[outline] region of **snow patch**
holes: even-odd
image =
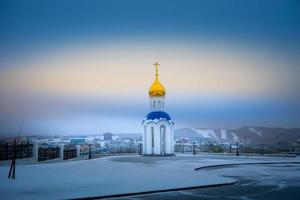
[[[257,134],[258,136],[262,137],[262,131],[259,131],[254,128],[249,128],[248,130],[252,132]]]
[[[192,128],[192,130],[196,132],[199,136],[215,140],[219,141],[219,139],[216,134],[214,129],[198,129]]]
[[[233,139],[235,142],[238,141],[238,136],[235,134],[237,133],[231,132]]]
[[[227,139],[226,130],[224,129],[222,129],[220,130],[221,134],[221,139],[226,140]]]

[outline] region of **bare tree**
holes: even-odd
[[[23,127],[24,121],[22,121],[20,125],[18,136],[17,138],[14,138],[14,144],[13,157],[10,168],[8,176],[8,178],[15,179],[15,173],[16,161],[17,145],[17,139],[19,142],[19,138],[20,139]]]

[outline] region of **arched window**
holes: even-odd
[[[160,142],[161,142],[160,144],[161,154],[165,154],[166,152],[166,127],[165,125],[161,125],[160,128]]]
[[[154,127],[151,127],[151,144],[152,148],[154,148]],[[151,150],[153,151],[153,149]]]

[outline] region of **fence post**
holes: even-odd
[[[139,143],[139,155],[142,155],[142,143]]]
[[[64,158],[64,144],[61,144],[60,147],[60,159],[63,160]]]
[[[10,144],[6,143],[6,155],[5,159],[8,160],[9,156],[8,157],[9,153],[9,145]]]
[[[196,153],[195,142],[193,142],[193,155],[197,154]]]
[[[75,148],[76,146],[76,156],[79,160],[80,156],[80,145],[76,145]]]
[[[19,158],[22,159],[23,157],[22,153],[23,155],[23,150],[22,139],[21,141],[19,154]]]
[[[29,140],[27,138],[26,151],[26,157],[29,157],[30,154],[29,149]]]
[[[239,144],[237,140],[236,145],[237,148],[236,149],[236,156],[239,156]]]
[[[93,158],[92,157],[91,144],[90,142],[88,146],[89,146],[89,159]]]
[[[33,152],[34,162],[37,163],[38,163],[39,159],[38,161],[39,155],[38,156],[39,152],[39,146],[38,141],[34,140],[33,143]]]

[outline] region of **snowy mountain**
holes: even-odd
[[[284,142],[289,142],[300,141],[300,128],[294,129],[275,128],[257,127],[245,127],[237,129],[216,129],[194,128],[187,128],[179,129],[175,130],[175,138],[181,137],[198,138],[204,141],[208,141],[215,142],[219,143],[234,142],[238,141],[247,144],[271,143]]]

